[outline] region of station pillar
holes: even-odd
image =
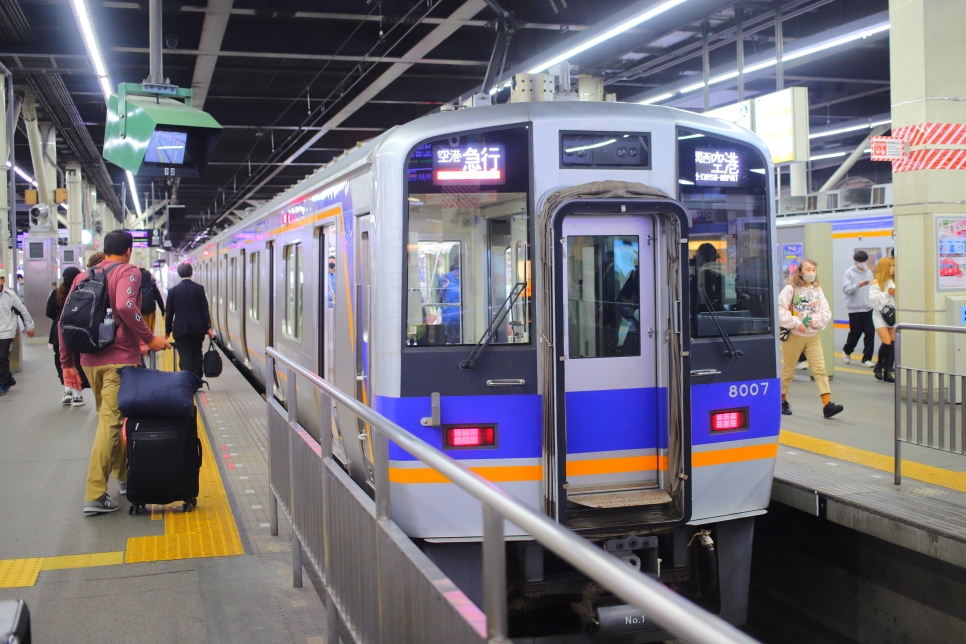
[[[890,0],[890,48],[892,129],[923,124],[966,124],[966,75],[949,62],[966,59],[966,42],[961,27],[966,23],[966,4],[960,0]],[[946,324],[946,297],[966,295],[966,281],[961,290],[941,290],[941,286],[957,287],[950,279],[941,285],[938,247],[940,222],[943,217],[966,221],[966,170],[931,169],[928,165],[923,169],[900,171],[894,165],[893,190],[897,269],[897,319],[901,322],[925,324]],[[903,337],[902,362],[905,366],[944,370],[952,366],[944,335],[909,332]],[[912,146],[912,152],[922,149],[940,149],[944,147],[927,141],[925,145]]]

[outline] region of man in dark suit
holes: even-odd
[[[203,377],[203,359],[202,350],[205,334],[214,339],[214,332],[211,327],[209,307],[204,287],[192,281],[193,270],[190,263],[182,263],[176,268],[181,281],[169,290],[166,306],[165,331],[166,336],[173,334],[179,356],[181,369],[195,373],[198,377]]]

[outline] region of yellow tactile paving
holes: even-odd
[[[165,535],[132,538],[128,539],[125,563],[157,561],[202,557],[213,557],[245,554],[224,486],[199,414],[198,423],[203,455],[200,477],[200,490],[197,507],[191,512],[182,512],[179,505],[167,506],[163,511]],[[163,352],[161,357],[159,368],[172,369],[172,360],[170,352]]]
[[[20,559],[0,560],[0,588],[12,588],[33,586],[41,569],[43,558],[29,558],[25,559]]]
[[[828,441],[782,430],[780,434],[780,444],[824,455],[833,458],[887,472],[894,473],[894,459],[890,456],[878,454]],[[902,460],[902,477],[908,478],[966,493],[966,473],[960,473],[909,461]]]
[[[116,565],[124,563],[124,551],[75,555],[48,557],[43,558],[40,570],[44,571],[53,570],[91,567],[98,566]]]

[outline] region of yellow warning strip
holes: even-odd
[[[128,538],[125,561],[129,563],[237,555],[245,554],[239,533],[218,468],[199,412],[198,424],[203,456],[200,474],[200,490],[196,508],[189,512],[181,512],[180,503],[163,507],[165,535]],[[173,367],[171,353],[166,351],[159,355],[161,368],[169,370]]]
[[[41,569],[43,558],[29,558],[23,559],[0,560],[0,588],[12,588],[33,586]]]
[[[41,571],[80,568],[123,564],[124,560],[124,551],[75,555],[49,557],[45,557],[42,561]]]
[[[852,463],[891,473],[894,472],[894,457],[875,453],[783,430],[780,433],[780,444],[796,448]],[[955,472],[902,459],[902,477],[908,478],[962,492],[966,492],[966,473]]]

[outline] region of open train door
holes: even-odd
[[[595,533],[682,522],[689,514],[690,428],[688,338],[681,321],[687,316],[687,244],[688,216],[684,207],[669,198],[589,198],[564,200],[552,214],[541,212],[545,247],[542,253],[553,254],[550,273],[552,300],[543,310],[550,311],[553,337],[552,347],[544,346],[544,364],[553,375],[550,393],[554,402],[545,419],[545,487],[548,513],[577,531]]]

